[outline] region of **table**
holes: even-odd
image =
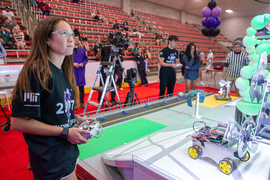
[[[0,82],[0,90],[3,89],[11,89],[15,87],[16,83],[16,81],[11,81],[11,84],[9,85],[6,84],[6,82]]]
[[[213,78],[214,82],[214,88],[216,83],[215,76],[216,78],[216,76],[219,72],[223,72],[223,70],[209,69],[205,69],[212,74],[211,75],[211,76],[209,80],[209,85],[208,85],[209,87],[212,80]]]

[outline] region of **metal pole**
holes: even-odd
[[[196,93],[196,100],[195,111],[195,115],[191,115],[191,116],[196,118],[199,119],[202,117],[202,116],[198,114],[199,112],[199,97],[200,93],[198,93],[200,92]]]

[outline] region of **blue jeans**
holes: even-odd
[[[43,9],[42,8],[43,15],[46,15],[46,11],[49,17],[50,14],[50,9],[47,10]]]

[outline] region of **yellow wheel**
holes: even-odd
[[[244,161],[248,161],[250,158],[250,153],[247,151],[245,156],[241,159],[239,160]]]
[[[197,148],[193,146],[191,146],[188,150],[188,154],[189,154],[191,158],[196,159],[199,157],[199,152]]]
[[[231,174],[233,170],[233,166],[232,163],[225,159],[221,161],[220,160],[219,166],[220,170],[224,173],[227,174]]]

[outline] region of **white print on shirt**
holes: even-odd
[[[38,98],[38,95],[39,97],[40,93],[24,93],[24,101],[25,103],[28,99],[30,102],[37,102]]]
[[[169,55],[171,56],[168,56],[167,60],[168,59],[166,62],[167,63],[171,63],[175,62],[176,57],[176,53],[172,54]]]
[[[160,52],[160,55],[164,54],[162,53],[164,52]]]

